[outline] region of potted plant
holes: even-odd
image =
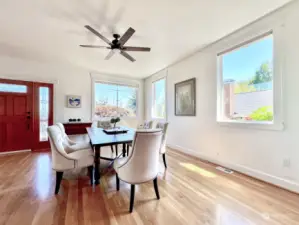
[[[120,118],[118,117],[114,118],[113,117],[110,121],[110,123],[114,124],[113,127],[114,128],[116,128],[116,123],[120,122]]]

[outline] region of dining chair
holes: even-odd
[[[63,144],[64,140],[63,134],[60,128],[56,125],[52,125],[47,128],[48,133],[51,147],[52,161],[52,169],[56,171],[56,181],[55,194],[58,194],[60,186],[64,171],[71,170],[77,168],[83,168],[87,167],[89,172],[90,180],[91,184],[93,184],[93,170],[94,156],[91,147],[70,153],[66,152]]]
[[[90,148],[90,139],[79,142],[72,141],[68,136],[65,131],[64,125],[61,123],[56,123],[56,125],[60,128],[64,142],[63,140],[63,144],[65,149],[68,153],[79,150],[83,149],[87,149]]]
[[[160,154],[162,154],[164,164],[165,168],[167,168],[166,157],[166,152],[167,148],[166,145],[167,131],[169,123],[167,122],[158,122],[156,125],[156,129],[161,129],[163,134],[161,144],[160,150]]]
[[[137,128],[137,130],[144,129],[151,129],[151,127],[153,124],[153,122],[151,121],[143,121],[142,123],[138,123],[136,130]],[[130,148],[131,146],[132,148],[132,143],[128,143],[127,145],[127,149],[126,150],[127,156],[129,156]]]
[[[154,186],[155,191],[157,199],[160,199],[159,193],[158,189],[157,178],[159,167],[159,153],[162,137],[162,131],[159,129],[147,129],[141,130],[141,129],[136,131],[133,143],[132,151],[129,157],[123,158],[119,158],[114,161],[114,168],[116,172],[116,181],[117,191],[119,191],[119,179],[127,183],[131,184],[130,206],[129,211],[131,212],[133,211],[135,192],[135,185],[147,182],[153,180]]]
[[[160,154],[162,155],[163,161],[165,168],[167,168],[166,157],[166,153],[167,149],[166,144],[167,132],[169,123],[167,122],[160,122],[156,120],[151,120],[147,122],[146,121],[147,127],[147,128],[152,129],[161,129],[163,134],[162,139],[160,150]]]

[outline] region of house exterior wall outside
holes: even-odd
[[[234,94],[234,98],[233,101],[235,106],[233,110],[233,111],[239,115],[245,115],[245,116],[249,115],[253,112],[261,107],[268,106],[272,106],[273,104],[273,92],[272,90],[269,90],[265,91],[260,91],[244,93]]]

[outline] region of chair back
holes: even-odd
[[[58,122],[58,123],[55,124],[60,128],[63,138],[66,136],[67,136],[65,130],[65,128],[63,124]]]
[[[105,129],[113,127],[112,126],[110,122],[110,120],[99,120],[97,123],[97,127],[100,128],[104,128]]]
[[[143,122],[138,124],[137,127],[138,131],[140,129],[150,129],[151,127],[150,128],[151,122],[152,121],[143,121]]]
[[[158,174],[159,166],[159,151],[161,143],[162,135],[162,131],[159,129],[145,129],[143,130],[137,130],[135,135],[132,148],[132,152],[129,158],[125,164],[120,167],[118,172],[121,177],[125,177],[126,179],[125,181],[132,184],[142,183],[156,178]]]
[[[156,129],[161,129],[163,134],[161,143],[160,152],[162,154],[166,153],[166,144],[167,132],[169,123],[167,122],[158,122],[156,126]]]
[[[52,158],[52,168],[55,170],[61,171],[75,167],[69,162],[69,157],[67,153],[65,152],[63,144],[64,140],[64,138],[61,129],[58,125],[52,125],[47,128],[48,133],[50,142]]]

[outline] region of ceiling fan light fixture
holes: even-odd
[[[89,25],[86,25],[85,28],[87,29],[102,40],[103,41],[109,45],[109,46],[89,45],[80,45],[81,47],[94,48],[101,48],[108,49],[110,50],[109,54],[105,57],[105,60],[108,60],[116,53],[120,54],[132,62],[136,61],[131,55],[127,53],[127,51],[142,52],[150,52],[151,49],[148,47],[125,46],[124,46],[126,42],[130,39],[135,32],[135,30],[131,27],[121,36],[117,34],[113,34],[114,40],[110,41],[105,37]]]
[[[120,49],[119,49],[116,48],[111,50],[115,53],[120,53]]]

